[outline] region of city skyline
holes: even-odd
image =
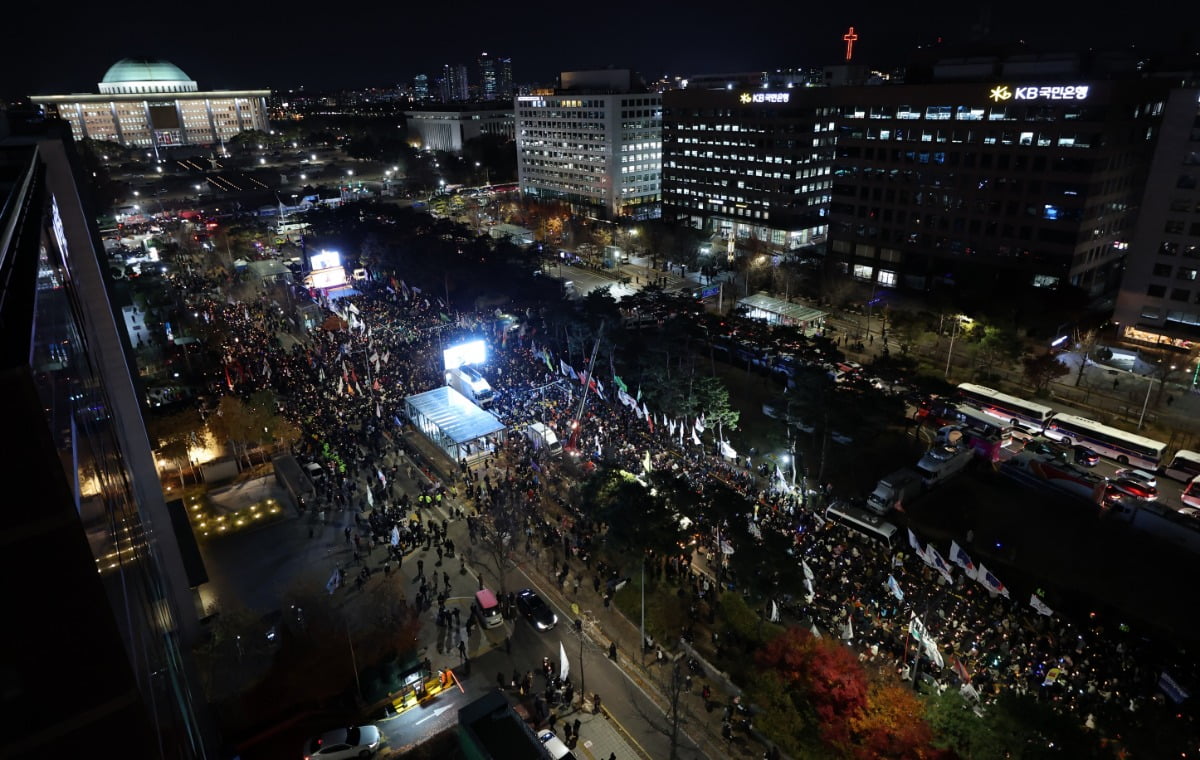
[[[481,4],[468,4],[456,19],[485,14],[488,23],[456,26],[433,14],[416,17],[383,8],[371,18],[288,14],[275,7],[253,6],[227,22],[197,20],[194,15],[165,9],[151,18],[121,19],[119,35],[99,37],[94,31],[110,21],[89,10],[54,20],[53,48],[42,37],[26,36],[0,53],[4,75],[0,96],[11,99],[38,94],[90,92],[108,67],[126,55],[169,59],[208,89],[258,88],[323,90],[386,86],[410,82],[416,73],[436,74],[446,63],[472,65],[482,52],[512,58],[514,82],[551,84],[558,71],[606,67],[633,68],[647,78],[834,64],[844,61],[846,29],[855,27],[854,62],[870,66],[894,67],[921,45],[1024,41],[1038,50],[1133,47],[1151,52],[1195,52],[1189,29],[1200,21],[1200,8],[1188,6],[1170,16],[1154,7],[1115,26],[1081,3],[1056,4],[1033,16],[963,8],[960,4],[936,3],[917,16],[893,5],[870,4],[848,11],[830,8],[799,9],[769,2],[742,4],[734,15],[727,6],[709,2],[690,4],[685,15],[673,9],[622,4],[600,18],[582,18],[548,2],[525,4],[519,14],[498,15]],[[207,25],[235,25],[249,32],[249,44],[228,45]]]

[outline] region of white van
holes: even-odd
[[[476,613],[484,627],[491,628],[499,626],[503,623],[503,619],[500,606],[496,597],[491,590],[484,588],[476,592],[474,605]]]

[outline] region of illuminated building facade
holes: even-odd
[[[203,716],[203,699],[189,655],[197,635],[195,588],[206,580],[181,499],[166,503],[143,418],[129,338],[107,291],[94,215],[82,202],[73,152],[66,140],[47,135],[7,136],[0,122],[0,313],[4,321],[0,377],[9,431],[0,464],[3,479],[36,496],[11,500],[2,529],[4,550],[0,564],[5,603],[28,624],[7,626],[10,655],[5,668],[5,756],[81,757],[118,746],[126,756],[150,758],[205,758],[213,750]]]
[[[1126,77],[1107,80],[1068,79],[1061,74],[1043,79],[1030,67],[1023,76],[970,81],[834,88],[827,90],[837,111],[837,153],[832,172],[829,251],[853,278],[880,286],[922,290],[947,287],[979,293],[1073,286],[1092,298],[1115,292],[1123,270],[1148,160],[1161,124],[1167,88],[1163,82]]]
[[[835,145],[834,112],[826,90],[798,88],[774,91],[756,88],[689,89],[669,91],[663,95],[663,217],[741,241],[756,239],[781,252],[819,243],[825,239]]]
[[[513,108],[509,106],[501,109],[464,108],[460,109],[412,110],[404,112],[411,142],[416,142],[421,149],[459,153],[466,142],[486,134],[498,135],[512,141],[515,135],[515,121]]]
[[[492,56],[485,52],[480,55],[478,61],[480,88],[480,97],[486,101],[509,101],[513,97],[512,60],[507,58]]]
[[[133,147],[158,149],[182,145],[207,145],[223,143],[244,130],[268,130],[267,100],[270,90],[199,91],[196,83],[174,65],[164,61],[126,58],[111,66],[98,86],[99,94],[35,95],[29,98],[49,116],[61,118],[70,124],[74,138],[110,141]]]
[[[1114,319],[1123,338],[1141,344],[1167,344],[1178,349],[1191,349],[1200,338],[1200,88],[1189,86],[1172,90],[1165,104],[1162,126],[1140,204],[1138,226],[1130,247],[1130,255],[1114,311]]]
[[[653,218],[660,214],[662,150],[662,94],[630,91],[631,72],[624,71],[564,72],[557,94],[520,96],[516,100],[516,131],[520,192],[534,198],[562,200],[581,213],[596,214],[607,219],[622,216]]]

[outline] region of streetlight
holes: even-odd
[[[954,344],[960,324],[965,322],[969,324],[973,320],[965,315],[959,315],[954,315],[952,335],[948,350],[947,361],[945,371],[945,378],[948,380]]]
[[[1150,395],[1156,378],[1150,377],[1148,380],[1147,389],[1137,426],[1138,432],[1142,429]],[[1174,371],[1178,368],[1175,365],[1171,365],[1169,370]],[[1158,378],[1160,383],[1164,383],[1164,378]]]

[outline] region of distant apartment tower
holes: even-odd
[[[464,102],[469,99],[469,86],[466,66],[462,64],[446,64],[443,68],[442,76],[439,82],[441,103]]]
[[[1173,89],[1165,101],[1161,127],[1141,201],[1137,227],[1130,246],[1127,265],[1118,295],[1113,319],[1122,337],[1137,343],[1163,345],[1185,350],[1191,349],[1200,338],[1200,90],[1195,85]]]
[[[70,123],[74,138],[113,141],[127,146],[158,149],[179,145],[205,145],[225,142],[244,130],[268,130],[267,103],[270,90],[198,91],[197,84],[170,62],[149,59],[125,58],[110,67],[98,87],[100,94],[34,95],[30,99],[49,116],[56,116]]]
[[[6,482],[36,488],[36,496],[7,511],[0,537],[5,547],[0,564],[4,602],[28,624],[7,626],[8,655],[4,669],[4,757],[86,757],[108,746],[132,757],[190,760],[216,756],[203,717],[203,694],[190,659],[198,627],[195,587],[207,581],[182,500],[166,503],[145,426],[129,340],[110,294],[93,209],[87,208],[69,138],[42,134],[5,137],[4,113],[0,113],[0,313],[6,328],[0,336],[0,389],[7,401],[6,422],[10,431],[0,457],[0,474]],[[52,572],[29,572],[51,560]]]
[[[492,56],[485,52],[480,55],[478,60],[480,91],[481,98],[486,101],[509,100],[513,97],[513,88],[511,59]]]
[[[662,127],[662,95],[633,89],[633,75],[628,69],[580,72],[563,72],[556,94],[519,96],[516,103],[516,126],[519,182],[522,193],[532,198],[561,200],[582,213],[592,213],[608,219],[623,216],[650,218],[659,216],[661,197]]]
[[[484,109],[477,107],[468,108],[428,110],[409,110],[405,112],[410,142],[415,142],[420,149],[458,153],[462,151],[465,143],[483,135],[497,135],[512,141],[514,137],[514,110],[510,107]]]
[[[759,76],[718,75],[719,89],[671,90],[663,94],[663,217],[746,243],[753,238],[778,251],[787,251],[820,243],[825,239],[836,138],[834,111],[825,88],[765,90]]]

